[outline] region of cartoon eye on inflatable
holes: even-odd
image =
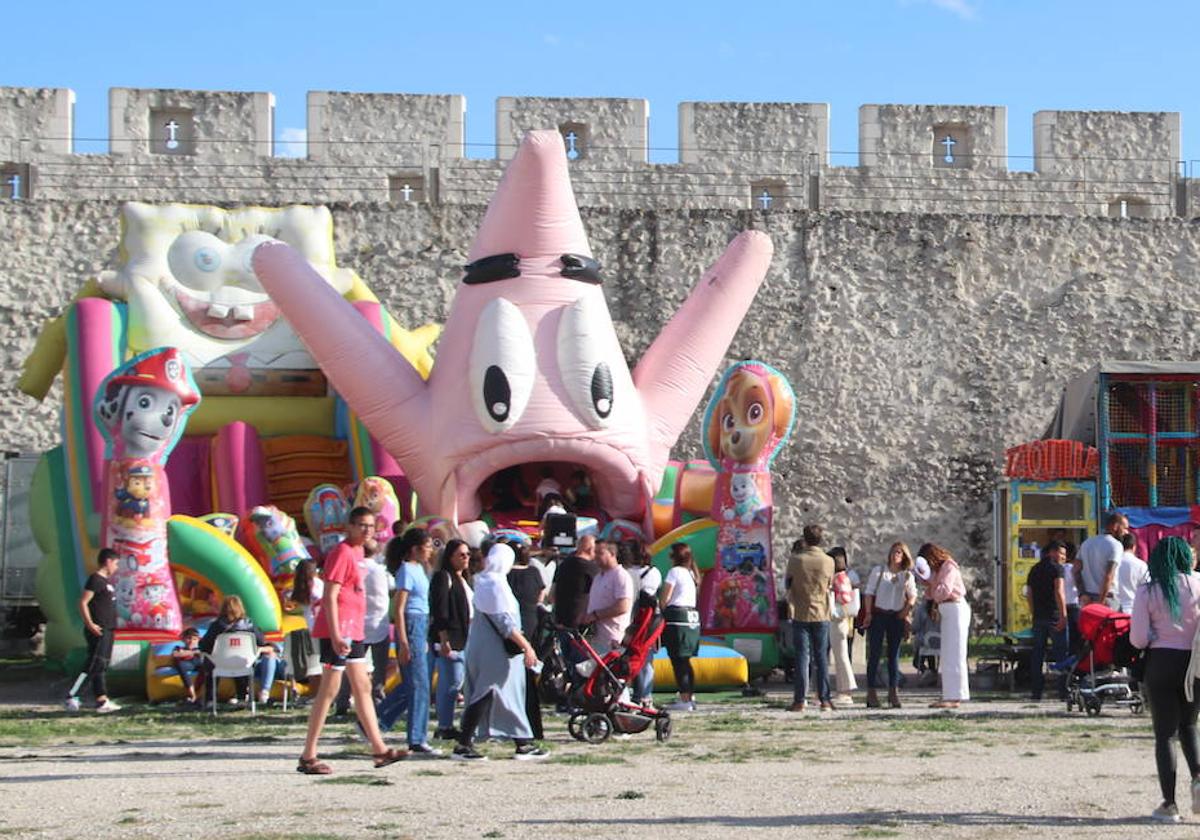
[[[481,313],[476,329],[470,358],[469,381],[473,406],[484,428],[490,432],[498,433],[510,428],[520,419],[532,392],[536,368],[534,345],[527,323],[515,305],[504,298],[497,298],[487,304]]]
[[[559,327],[557,342],[558,361],[562,379],[577,413],[590,428],[607,428],[624,394],[629,392],[626,383],[628,371],[622,358],[612,358],[611,343],[610,318],[597,289],[595,294],[586,293],[564,310]]]
[[[750,405],[747,411],[747,420],[752,424],[756,425],[762,420],[764,412],[763,404],[756,402]]]
[[[241,240],[234,245],[231,264],[238,272],[238,281],[240,285],[255,290],[261,290],[252,266],[252,261],[255,249],[260,245],[269,242],[278,242],[275,238],[262,234],[253,234]]]
[[[203,231],[189,231],[179,236],[169,248],[167,256],[169,266],[174,277],[185,286],[200,291],[211,291],[223,284],[222,269],[226,262],[228,245],[213,235]]]

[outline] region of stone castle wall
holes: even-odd
[[[270,94],[113,90],[110,154],[74,155],[70,145],[72,92],[0,88],[0,189],[15,174],[28,192],[19,200],[0,200],[0,225],[8,247],[0,250],[0,380],[9,399],[0,410],[0,446],[11,451],[41,451],[57,442],[56,391],[41,406],[14,391],[15,379],[44,319],[57,315],[84,281],[115,265],[121,200],[236,204],[327,203],[333,210],[338,263],[356,270],[405,325],[444,320],[472,238],[506,161],[525,128],[555,126],[574,136],[573,180],[592,246],[605,268],[608,303],[631,365],[733,235],[750,226],[768,231],[777,249],[770,274],[729,354],[729,361],[758,356],[788,373],[800,398],[796,437],[776,466],[777,549],[784,552],[805,522],[821,520],[861,565],[879,560],[892,540],[944,542],[986,581],[991,559],[991,500],[1003,448],[1041,435],[1063,384],[1101,358],[1188,360],[1197,357],[1195,282],[1200,264],[1200,233],[1189,221],[1198,196],[1195,182],[1178,177],[1179,115],[1043,112],[1035,117],[1035,171],[1008,171],[1003,107],[867,105],[860,112],[860,166],[828,166],[828,106],[761,103],[685,103],[680,108],[680,163],[647,164],[644,100],[501,99],[494,160],[463,156],[463,97],[320,92],[309,94],[308,155],[299,159],[272,157],[273,101]],[[681,457],[699,456],[699,412],[675,453]],[[174,150],[156,149],[168,139],[161,116],[175,123]]]
[[[678,106],[678,163],[648,163],[649,102],[639,99],[500,97],[495,105],[496,147],[490,160],[466,155],[464,96],[310,91],[307,102],[307,153],[303,158],[275,157],[274,95],[267,93],[112,88],[109,98],[109,150],[103,154],[75,154],[71,139],[75,93],[66,89],[0,88],[0,195],[10,195],[15,186],[28,197],[51,199],[128,199],[222,203],[357,202],[472,204],[486,202],[522,134],[530,128],[558,127],[569,140],[580,205],[623,208],[790,209],[1162,218],[1198,215],[1194,183],[1181,170],[1179,113],[1041,111],[1034,116],[1032,170],[1008,167],[1006,109],[1000,106],[871,104],[860,107],[857,166],[830,162],[828,104],[815,103],[684,102]]]
[[[728,362],[756,356],[774,363],[792,379],[799,397],[797,434],[775,465],[778,549],[784,551],[805,522],[822,521],[862,565],[880,559],[893,539],[943,541],[986,581],[990,561],[991,499],[1003,447],[1041,435],[1063,384],[1101,357],[1193,359],[1200,349],[1194,288],[1200,265],[1200,230],[1181,220],[1118,220],[1091,218],[788,211],[639,210],[589,207],[581,212],[594,249],[605,267],[607,300],[632,365],[703,271],[739,230],[752,226],[769,232],[776,249],[770,273],[730,351]],[[16,374],[42,320],[58,313],[83,280],[116,263],[117,201],[0,201],[0,224],[10,246],[0,253],[0,347],[6,403],[0,413],[0,445],[9,450],[39,451],[58,441],[54,394],[41,406],[14,391]],[[338,263],[357,270],[393,312],[409,325],[444,319],[483,206],[358,204],[333,205]],[[699,456],[699,412],[675,452],[680,457]]]

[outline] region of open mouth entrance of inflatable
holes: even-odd
[[[482,511],[493,520],[497,527],[510,527],[529,531],[536,530],[546,509],[556,501],[569,512],[582,516],[602,518],[596,485],[591,473],[584,465],[562,461],[546,461],[513,465],[494,472],[481,482],[477,491]]]

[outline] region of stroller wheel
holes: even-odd
[[[1092,717],[1100,716],[1099,715],[1102,709],[1102,704],[1098,701],[1089,699],[1085,704],[1085,709],[1087,716]]]
[[[568,732],[575,740],[584,741],[583,727],[584,723],[588,716],[586,713],[575,713],[569,717],[567,724]]]
[[[590,744],[600,744],[607,740],[612,732],[612,724],[607,715],[600,713],[592,713],[586,717],[582,724],[581,729],[583,740]]]
[[[672,729],[672,724],[670,716],[666,716],[656,720],[655,725],[656,739],[660,742],[664,742],[670,739]]]
[[[1141,715],[1144,713],[1145,709],[1143,701],[1139,699],[1130,704],[1130,710],[1133,715]]]

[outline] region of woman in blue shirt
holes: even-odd
[[[430,681],[428,636],[430,563],[434,548],[432,538],[421,528],[411,528],[388,544],[386,552],[387,569],[395,575],[396,589],[394,612],[395,639],[397,660],[401,668],[402,683],[386,696],[376,709],[382,731],[389,731],[401,714],[407,713],[407,736],[409,751],[415,756],[433,756],[441,753],[427,743],[427,734],[430,711]]]

